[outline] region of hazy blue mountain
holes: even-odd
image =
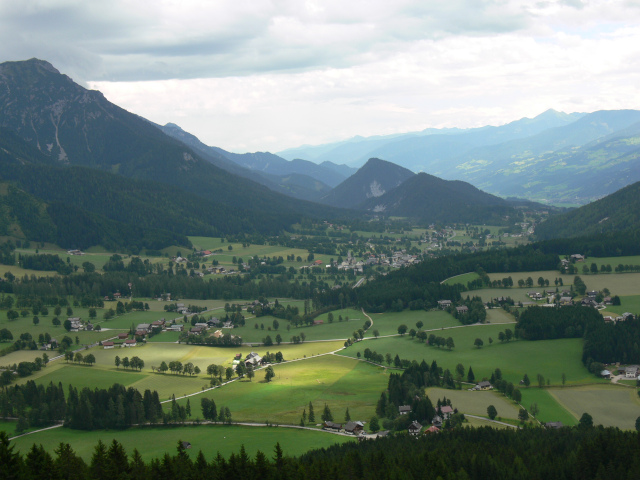
[[[546,129],[566,125],[580,118],[585,114],[575,113],[569,114],[549,110],[531,119],[524,118],[499,127],[488,126],[471,129],[428,129],[418,132],[385,136],[357,137],[346,141],[314,147],[308,146],[283,151],[278,154],[288,159],[294,156],[320,162],[325,160],[344,163],[355,166],[361,165],[370,157],[384,158],[414,171],[432,171],[431,165],[432,161],[458,155],[473,147],[495,144],[536,134]]]
[[[449,181],[424,173],[420,173],[409,178],[397,187],[376,198],[370,198],[361,204],[359,208],[378,213],[391,216],[403,216],[422,219],[432,222],[485,222],[495,224],[504,222],[507,216],[514,219],[516,212],[505,200],[482,191],[463,181]]]
[[[353,167],[350,167],[344,164],[336,164],[332,162],[328,161],[323,161],[320,165],[326,168],[336,172],[345,178],[345,179],[356,173],[358,169]]]
[[[441,174],[446,178],[459,178],[464,179],[487,191],[504,196],[512,195],[550,202],[583,204],[613,192],[622,187],[640,179],[640,166],[637,153],[637,143],[640,139],[640,112],[632,110],[602,111],[587,115],[570,125],[545,131],[535,136],[494,146],[475,149],[453,161]]]
[[[348,208],[352,208],[357,206],[369,198],[375,197],[379,197],[391,189],[396,187],[414,175],[411,171],[387,161],[381,160],[376,158],[372,158],[353,175],[332,190],[326,195],[319,200],[327,205],[340,206]]]
[[[204,159],[221,168],[235,175],[252,180],[265,186],[274,191],[300,199],[313,201],[327,193],[331,188],[319,180],[303,174],[270,174],[261,169],[252,169],[249,165],[245,166],[235,160],[239,157],[245,160],[258,157],[279,162],[292,163],[268,153],[262,153],[239,155],[228,152],[218,147],[211,147],[201,142],[198,138],[172,123],[157,127],[167,134],[180,141],[200,154]],[[261,165],[261,161],[256,161],[257,165]]]

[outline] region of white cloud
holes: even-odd
[[[552,108],[570,111],[590,111],[605,108],[640,108],[640,98],[635,88],[640,72],[640,9],[634,2],[571,0],[530,2],[523,0],[450,0],[446,2],[358,0],[348,2],[300,0],[135,1],[89,2],[81,0],[27,0],[0,3],[0,36],[6,61],[42,57],[77,81],[99,89],[115,103],[159,123],[175,122],[207,143],[235,150],[277,150],[303,143],[318,143],[353,136],[402,132],[434,126],[472,126],[503,123]]]

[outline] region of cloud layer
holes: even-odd
[[[552,108],[569,111],[590,111],[607,108],[640,108],[640,95],[637,91],[640,69],[640,12],[636,2],[567,0],[547,2],[455,0],[445,2],[403,1],[192,1],[133,1],[89,2],[78,0],[35,0],[0,3],[0,35],[5,61],[35,57],[46,59],[78,82],[103,91],[109,100],[159,123],[175,122],[207,143],[238,151],[282,149],[304,143],[320,143],[356,135],[386,134],[437,126],[473,126],[502,123]]]

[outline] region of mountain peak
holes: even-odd
[[[28,60],[20,61],[10,61],[0,64],[0,69],[12,68],[21,68],[28,67],[45,70],[51,73],[60,75],[60,73],[52,64],[47,61],[39,59],[34,57]]]

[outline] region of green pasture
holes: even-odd
[[[97,362],[92,366],[69,363],[61,359],[51,363],[44,369],[17,382],[22,383],[31,380],[44,384],[62,382],[65,386],[71,384],[77,387],[105,388],[115,383],[133,386],[141,391],[146,389],[157,390],[162,399],[168,399],[174,394],[178,396],[199,391],[208,387],[210,378],[206,374],[206,367],[211,364],[230,366],[236,353],[242,353],[243,359],[251,350],[263,356],[268,351],[273,352],[282,351],[285,360],[293,360],[333,351],[343,346],[343,341],[307,343],[265,347],[253,347],[243,346],[236,349],[169,343],[150,343],[136,347],[107,349],[96,347],[81,353],[93,353]],[[168,372],[164,374],[153,373],[152,366],[157,367],[164,361],[168,363],[175,360],[184,363],[191,362],[202,370],[201,374],[192,376],[178,375]],[[115,355],[121,358],[137,356],[145,362],[144,368],[140,372],[115,366]]]
[[[486,323],[498,324],[507,323],[516,323],[514,316],[501,308],[494,308],[486,310],[487,316]]]
[[[635,429],[635,422],[640,414],[640,402],[635,388],[619,387],[611,385],[593,385],[580,387],[550,390],[550,394],[578,419],[585,412],[592,416],[595,425],[601,424],[605,426],[612,426],[627,430]]]
[[[263,422],[267,420],[272,423],[299,424],[303,410],[308,408],[309,401],[313,402],[317,423],[321,423],[320,416],[326,403],[331,410],[335,421],[343,421],[347,407],[353,420],[368,421],[375,413],[375,406],[381,392],[387,388],[388,378],[385,369],[344,357],[331,355],[274,366],[275,376],[269,384],[264,381],[264,370],[259,370],[252,381],[245,379],[190,398],[192,408],[200,409],[200,397],[205,396],[214,400],[218,406],[229,406],[234,421]],[[186,400],[181,398],[180,403],[185,404]]]
[[[152,337],[147,337],[147,342],[152,343],[163,343],[178,342],[180,336],[183,332],[171,331],[166,331]]]
[[[601,265],[610,265],[613,269],[620,264],[625,265],[640,265],[640,256],[636,255],[636,256],[605,257],[587,257],[583,262],[579,262],[575,263],[575,265],[581,273],[582,269],[582,265],[586,265],[590,268],[591,264],[594,263],[598,266],[598,269],[600,269]],[[565,258],[561,256],[560,259]]]
[[[494,405],[500,417],[512,419],[517,419],[520,406],[515,403],[506,397],[497,392],[491,391],[474,391],[468,390],[468,386],[463,385],[463,390],[452,390],[435,387],[426,388],[426,392],[433,404],[436,405],[438,399],[446,398],[451,400],[453,407],[458,409],[461,413],[487,417],[487,406]]]
[[[486,426],[499,429],[511,428],[504,425],[490,421],[490,420],[481,419],[469,417],[466,417],[463,426],[471,428],[485,427]]]
[[[580,275],[587,287],[587,290],[602,290],[607,287],[612,295],[627,296],[634,296],[640,294],[640,273],[623,273],[619,274],[608,274],[586,275]]]
[[[470,282],[480,278],[476,272],[471,272],[451,277],[441,283],[448,285],[461,284],[465,286]]]
[[[402,324],[407,325],[408,330],[413,329],[418,330],[416,324],[420,320],[425,325],[421,326],[423,330],[434,330],[443,328],[460,326],[460,322],[447,312],[442,310],[432,310],[428,311],[422,310],[405,310],[401,312],[387,312],[380,314],[369,314],[373,321],[373,326],[367,333],[366,338],[373,336],[373,330],[378,330],[381,336],[398,334],[397,327]]]
[[[543,289],[539,287],[521,288],[514,287],[510,288],[491,288],[475,290],[463,293],[464,296],[469,295],[470,297],[477,296],[481,298],[483,302],[488,302],[500,297],[510,297],[516,302],[530,302],[534,301],[526,294],[530,291],[542,291]],[[555,285],[553,287],[555,290]]]
[[[490,280],[496,280],[511,276],[516,286],[519,279],[525,280],[530,276],[534,282],[534,287],[524,287],[520,289],[516,287],[508,289],[501,289],[502,291],[513,292],[520,290],[525,293],[530,290],[538,291],[542,288],[537,285],[537,281],[539,277],[549,280],[549,288],[555,289],[554,279],[558,278],[562,278],[563,282],[563,286],[558,286],[559,290],[568,289],[572,283],[575,276],[580,276],[587,286],[587,290],[602,290],[607,287],[613,295],[637,295],[640,291],[640,273],[603,274],[585,275],[580,271],[575,275],[560,274],[558,271],[551,271],[496,273],[489,274]],[[508,295],[507,295],[515,299],[515,294]],[[482,290],[472,292],[476,294]]]
[[[31,276],[32,275],[37,277],[58,276],[57,272],[53,271],[41,271],[26,269],[24,269],[16,265],[4,265],[0,264],[0,277],[4,278],[4,274],[8,272],[12,273],[15,277],[19,278],[25,275]]]
[[[289,342],[292,336],[299,336],[304,333],[307,341],[338,339],[345,339],[351,337],[353,332],[363,328],[366,318],[361,311],[352,309],[345,309],[332,312],[334,316],[333,324],[328,322],[328,313],[321,315],[315,319],[325,322],[321,325],[317,325],[297,327],[292,326],[289,321],[270,316],[254,317],[246,319],[245,326],[233,329],[233,334],[241,336],[244,343],[261,343],[267,335],[271,336],[274,343],[276,335],[280,334],[283,342]],[[277,331],[273,329],[273,320],[278,320],[279,326]],[[343,321],[338,321],[341,314]],[[345,321],[348,316],[350,321]]]
[[[582,339],[563,339],[543,341],[527,341],[521,340],[501,343],[497,340],[499,332],[504,330],[505,326],[497,325],[483,325],[446,329],[437,334],[446,338],[450,336],[454,339],[455,348],[450,351],[446,349],[428,346],[416,339],[412,340],[409,335],[375,339],[359,342],[343,350],[338,354],[354,357],[368,348],[384,355],[389,352],[394,358],[397,353],[401,359],[431,362],[435,359],[440,367],[453,371],[459,362],[465,367],[465,373],[472,366],[477,381],[485,377],[489,378],[495,368],[500,368],[504,378],[517,385],[526,372],[532,382],[536,382],[537,374],[540,373],[554,385],[561,384],[562,372],[566,374],[568,384],[597,383],[603,381],[590,374],[581,362],[582,346]],[[481,338],[485,345],[479,349],[474,346],[474,338]],[[489,346],[488,337],[493,338],[493,343]]]
[[[26,454],[33,444],[42,444],[45,449],[53,455],[60,442],[69,443],[77,454],[83,458],[86,462],[90,462],[95,446],[100,440],[108,446],[115,439],[122,444],[129,456],[136,447],[145,461],[162,457],[166,451],[171,455],[175,455],[178,441],[189,441],[193,447],[185,452],[194,460],[201,450],[209,462],[218,452],[227,459],[232,453],[237,454],[243,444],[249,457],[254,457],[258,450],[272,458],[275,445],[279,443],[286,456],[296,456],[301,455],[312,449],[329,447],[334,444],[355,441],[352,437],[336,435],[321,431],[313,431],[288,428],[210,425],[192,426],[167,426],[132,428],[122,431],[94,431],[88,432],[62,428],[58,428],[29,435],[15,439],[11,442],[16,451]]]
[[[610,305],[605,308],[607,309],[600,312],[604,315],[602,316],[611,315],[620,315],[626,312],[628,312],[636,314],[640,313],[640,295],[631,295],[627,296],[620,296],[621,305],[617,306]]]
[[[523,407],[530,411],[532,404],[537,403],[539,412],[536,417],[541,423],[561,421],[563,425],[577,425],[577,419],[574,414],[561,405],[551,392],[556,391],[556,389],[550,389],[534,387],[535,379],[532,378],[532,386],[527,388],[521,387],[522,399],[521,403]],[[571,387],[563,387],[568,390]]]

